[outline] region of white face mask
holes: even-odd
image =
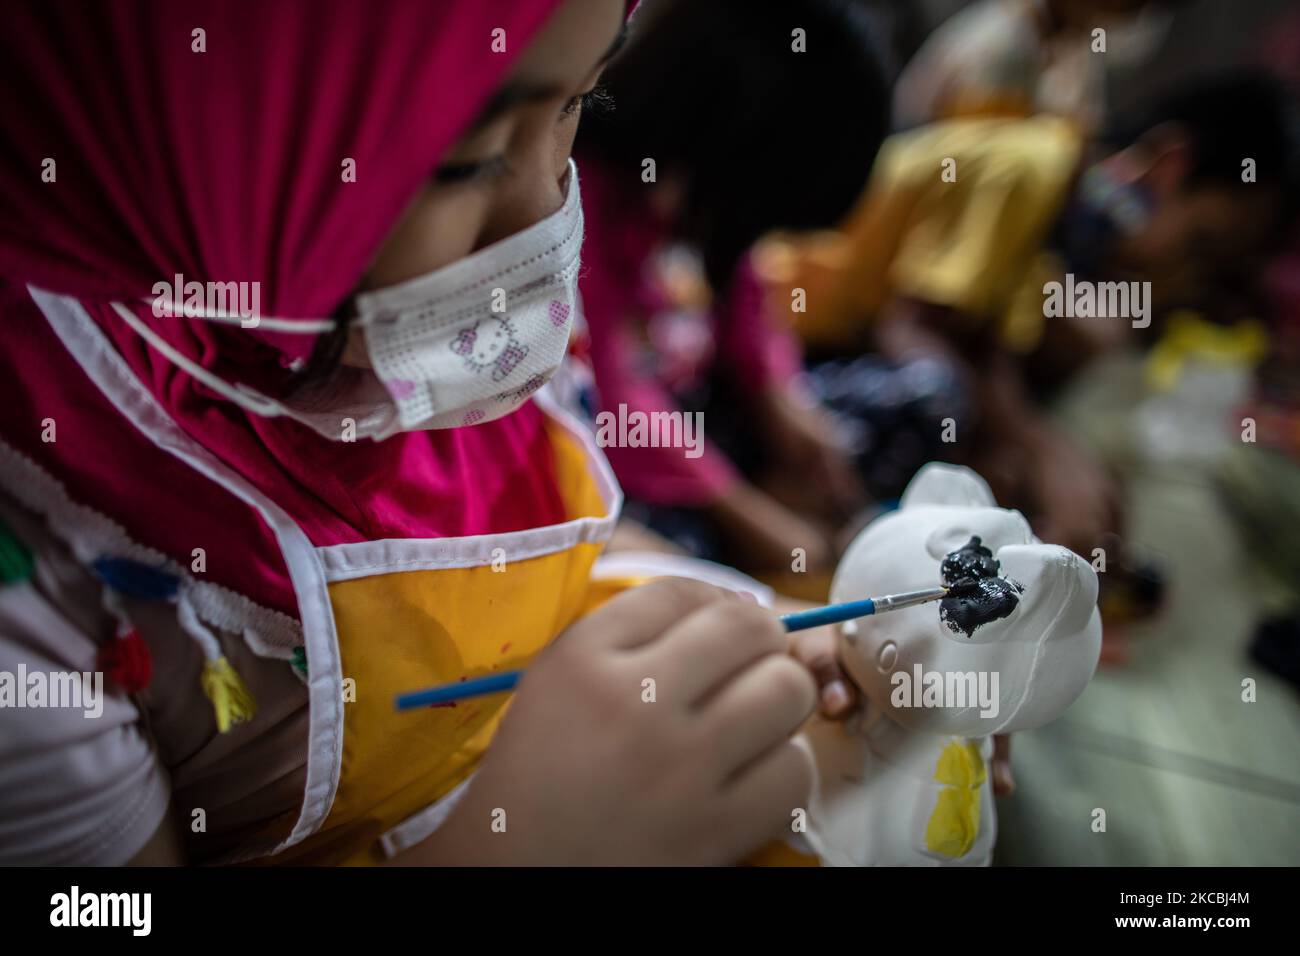
[[[527,228],[450,265],[406,282],[357,295],[357,326],[364,328],[373,374],[351,375],[342,391],[320,392],[308,407],[284,404],[240,384],[230,384],[181,354],[124,306],[116,305],[117,312],[153,347],[208,387],[256,414],[289,416],[336,440],[343,436],[343,419],[352,419],[355,437],[382,439],[400,431],[456,427],[494,420],[516,409],[552,377],[564,359],[575,314],[583,219],[576,165],[570,160],[566,199],[559,210]],[[335,327],[335,323],[261,319],[260,325],[274,330],[315,334]],[[205,313],[196,317],[230,322],[238,317]]]

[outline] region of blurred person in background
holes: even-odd
[[[793,548],[803,549],[810,569],[830,564],[832,534],[866,502],[834,424],[815,405],[800,382],[800,350],[787,324],[766,317],[748,257],[749,246],[771,229],[817,229],[840,220],[860,192],[887,125],[888,95],[869,18],[852,0],[716,0],[708,3],[664,0],[643,4],[636,38],[607,74],[602,86],[609,106],[590,115],[576,147],[583,164],[587,230],[581,290],[601,411],[702,413],[709,440],[697,458],[678,447],[607,447],[608,456],[628,496],[627,514],[697,555],[738,563],[749,570],[790,568]]]
[[[1251,281],[1287,223],[1295,148],[1287,96],[1278,84],[1263,74],[1239,73],[1196,83],[1164,99],[1137,121],[1109,136],[1098,162],[1085,160],[1085,142],[1071,121],[1045,115],[1019,120],[989,118],[947,121],[894,136],[883,146],[866,192],[840,232],[766,244],[757,260],[774,302],[788,302],[792,287],[806,289],[808,308],[791,316],[811,351],[843,358],[815,377],[833,408],[852,414],[859,397],[845,367],[872,348],[899,365],[925,358],[950,370],[952,385],[938,407],[947,414],[925,423],[921,454],[928,454],[948,417],[956,431],[944,449],[982,472],[1002,500],[1024,509],[1039,535],[1089,556],[1102,534],[1120,530],[1117,488],[1096,460],[1046,418],[1041,406],[1061,383],[1094,358],[1127,342],[1152,342],[1160,325],[1143,334],[1125,318],[1047,317],[1047,284],[1072,274],[1078,280],[1150,282],[1150,315],[1206,302]],[[1243,183],[1243,156],[1255,159],[1255,180]]]
[[[940,120],[969,116],[1027,116],[1043,112],[1071,119],[1086,136],[1102,129],[1106,113],[1106,66],[1114,61],[1142,61],[1160,45],[1169,27],[1174,0],[979,0],[949,18],[933,32],[900,75],[894,94],[894,118],[897,128],[905,129]],[[1104,51],[1097,49],[1096,29],[1105,30]]]

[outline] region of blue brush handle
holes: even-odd
[[[516,686],[523,672],[519,670],[511,670],[473,679],[412,692],[399,695],[396,700],[397,710],[402,711],[451,702],[462,699],[513,690]]]
[[[522,670],[514,670],[398,695],[396,703],[398,711],[403,711],[453,702],[458,700],[513,690],[522,675]],[[875,602],[871,599],[860,600],[783,615],[780,620],[789,633],[875,614]]]
[[[782,615],[780,619],[787,632],[794,632],[821,626],[838,623],[874,614],[876,610],[875,601],[871,599],[863,599]]]

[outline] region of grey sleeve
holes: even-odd
[[[0,864],[113,865],[126,863],[147,843],[167,813],[171,786],[134,700],[102,675],[94,677],[99,640],[106,636],[73,621],[87,615],[66,613],[36,580],[0,584]],[[90,680],[75,679],[65,675],[90,672]]]

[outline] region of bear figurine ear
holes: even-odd
[[[907,485],[900,502],[900,510],[922,505],[937,505],[967,507],[996,507],[996,501],[987,483],[975,472],[969,468],[936,462],[931,462],[922,467]]]

